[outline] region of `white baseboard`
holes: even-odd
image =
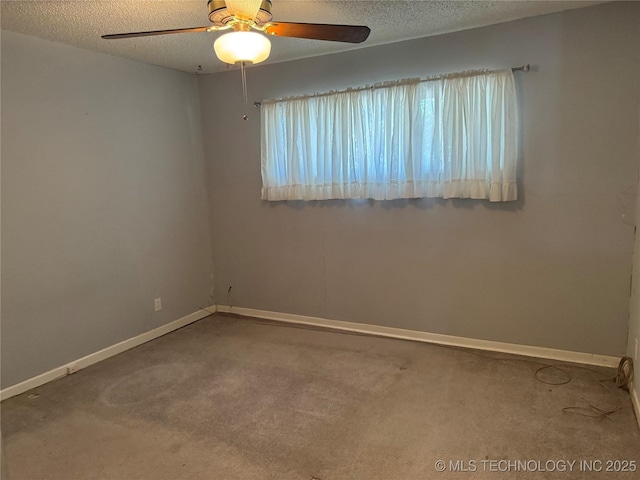
[[[4,400],[20,394],[56,379],[66,376],[69,368],[75,371],[82,369],[164,335],[213,314],[216,310],[215,306],[207,307],[207,310],[202,309],[169,323],[91,354],[61,366],[12,386],[6,388],[0,391],[0,400]]]
[[[505,353],[562,361],[615,368],[620,361],[618,357],[577,352],[475,339],[388,327],[335,320],[239,307],[216,305],[200,310],[160,327],[58,367],[0,391],[0,400],[4,400],[20,394],[49,382],[67,375],[69,369],[76,371],[82,369],[190,324],[216,312],[230,313],[290,323],[311,325],[386,337]],[[640,423],[640,405],[637,394],[633,390],[632,399],[638,420]]]
[[[609,367],[618,367],[620,357],[569,351],[548,348],[498,342],[446,335],[389,327],[357,323],[291,314],[267,311],[248,308],[217,305],[216,312],[230,313],[290,323],[310,325],[400,339],[497,352],[590,365]]]

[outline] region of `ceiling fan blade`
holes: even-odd
[[[330,24],[293,23],[287,22],[270,22],[265,27],[266,33],[277,36],[291,37],[342,42],[353,43],[363,43],[368,37],[370,32],[370,28],[366,26],[340,25]]]
[[[205,32],[210,30],[212,27],[195,27],[193,28],[174,29],[166,30],[149,31],[141,32],[124,33],[118,34],[112,34],[104,35],[100,38],[107,39],[117,39],[128,38],[141,37],[161,35],[183,33]]]
[[[259,10],[262,0],[226,0],[225,3],[229,13],[239,19],[244,20],[255,20]]]

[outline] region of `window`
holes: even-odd
[[[429,197],[487,199],[491,201],[508,201],[517,199],[516,172],[516,156],[517,117],[515,89],[512,70],[475,72],[423,80],[415,79],[338,92],[262,102],[262,198],[266,200],[309,200],[363,198],[382,200]]]

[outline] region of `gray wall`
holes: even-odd
[[[630,314],[627,355],[633,358],[635,368],[636,372],[634,382],[635,392],[640,400],[640,234],[636,232],[633,260],[633,277],[631,297]],[[635,221],[636,225],[640,225],[640,189],[637,200]],[[638,154],[638,161],[640,166],[640,148]],[[640,105],[639,103],[638,113],[640,117]]]
[[[211,236],[202,147],[200,104],[195,76],[2,31],[2,199],[2,384],[3,388],[193,312],[210,301]],[[154,314],[153,299],[162,296],[163,310]]]
[[[495,68],[532,63],[536,71],[517,74],[522,123],[519,201],[500,205],[468,200],[428,200],[384,202],[342,201],[269,203],[261,201],[259,113],[242,105],[239,70],[199,77],[205,132],[205,151],[210,167],[211,200],[215,229],[216,303],[500,341],[620,356],[626,351],[629,310],[629,279],[633,246],[633,218],[621,218],[626,207],[633,213],[638,156],[640,61],[640,3],[613,3],[451,34],[285,63],[252,67],[248,72],[250,99],[261,99],[342,88],[393,79],[484,67]],[[246,110],[251,118],[245,122],[241,117]]]

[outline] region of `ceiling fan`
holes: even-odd
[[[353,43],[363,43],[369,35],[370,29],[366,26],[280,22],[272,21],[271,0],[208,0],[209,18],[213,25],[206,27],[202,27],[149,31],[103,35],[102,39],[118,39],[182,33],[207,32],[231,30],[233,31],[219,37],[214,44],[214,49],[219,59],[228,64],[249,62],[254,64],[266,60],[270,53],[270,42],[264,34],[278,36]]]

